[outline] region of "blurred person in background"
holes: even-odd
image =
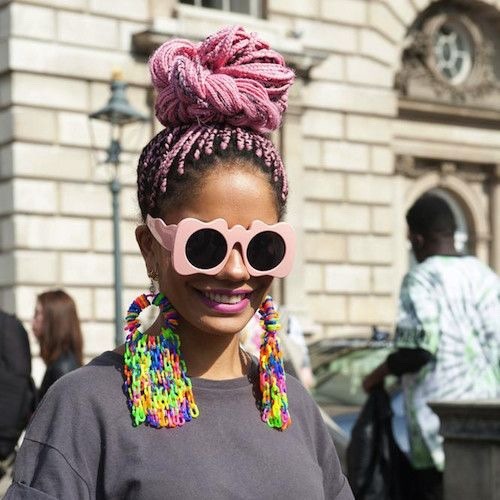
[[[79,318],[74,300],[63,290],[51,290],[38,295],[32,324],[32,330],[40,345],[40,355],[47,367],[39,392],[39,401],[43,397],[51,385],[59,378],[82,365],[83,361],[83,343]]]
[[[443,438],[439,434],[439,418],[428,405],[428,401],[493,399],[500,396],[500,280],[494,272],[475,257],[458,254],[455,249],[454,236],[456,225],[451,209],[440,196],[427,194],[418,199],[407,213],[408,237],[418,265],[414,266],[404,278],[399,297],[399,308],[395,339],[396,351],[363,380],[364,390],[370,391],[384,380],[389,373],[402,377],[411,451],[410,455],[418,499],[442,499],[442,473],[444,466]]]
[[[16,445],[36,405],[36,389],[31,374],[31,355],[28,335],[24,327],[17,317],[0,310],[0,497],[2,497],[11,481],[11,472],[16,453]]]

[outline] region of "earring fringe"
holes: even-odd
[[[180,340],[174,329],[178,322],[178,315],[165,296],[159,292],[158,294],[143,294],[135,299],[127,312],[125,328],[128,332],[125,344],[124,365],[124,383],[123,388],[134,426],[144,423],[155,428],[173,428],[181,426],[199,416],[199,410],[194,400],[191,381],[188,376],[184,360],[180,357]],[[159,336],[149,336],[139,330],[140,324],[138,317],[141,311],[152,304],[159,307],[165,323]]]
[[[260,350],[259,371],[260,388],[262,393],[261,416],[262,420],[271,427],[284,431],[291,423],[291,419],[288,406],[288,402],[286,386],[286,378],[283,365],[282,353],[278,341],[277,334],[281,327],[279,321],[279,314],[275,309],[271,296],[267,296],[263,303],[259,309],[262,325],[265,329]]]

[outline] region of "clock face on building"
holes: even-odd
[[[443,77],[452,85],[458,85],[463,83],[470,75],[473,65],[473,57],[474,47],[472,38],[465,26],[459,22],[454,20],[445,20],[434,33],[433,50],[435,68],[439,73]]]

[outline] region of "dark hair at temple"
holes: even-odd
[[[407,212],[406,219],[411,232],[425,236],[441,236],[452,237],[456,229],[456,223],[451,209],[446,201],[439,196],[431,194],[425,194],[418,199]]]

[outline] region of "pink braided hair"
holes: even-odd
[[[220,154],[227,150],[236,155],[247,154],[271,174],[272,181],[280,186],[282,202],[286,200],[288,189],[285,172],[281,158],[273,144],[264,134],[278,128],[287,105],[288,90],[293,82],[294,72],[286,66],[282,56],[269,48],[268,44],[258,39],[256,33],[248,33],[241,27],[235,26],[222,29],[199,44],[179,39],[170,40],[159,47],[150,59],[150,68],[153,84],[157,91],[155,110],[157,118],[166,128],[154,137],[144,149],[138,163],[138,196],[143,216],[158,209],[161,195],[166,193],[168,176],[174,164],[179,175],[184,173],[186,161],[193,165],[201,159],[205,161],[215,153]]]
[[[191,123],[206,124],[223,123],[252,129],[260,133],[267,133],[279,127],[282,114],[287,106],[287,92],[293,80],[293,71],[286,67],[282,56],[269,48],[266,43],[258,39],[255,33],[248,34],[242,27],[235,26],[222,29],[197,46],[186,40],[176,39],[163,44],[150,58],[150,68],[153,84],[158,92],[155,109],[158,120],[166,127]]]

